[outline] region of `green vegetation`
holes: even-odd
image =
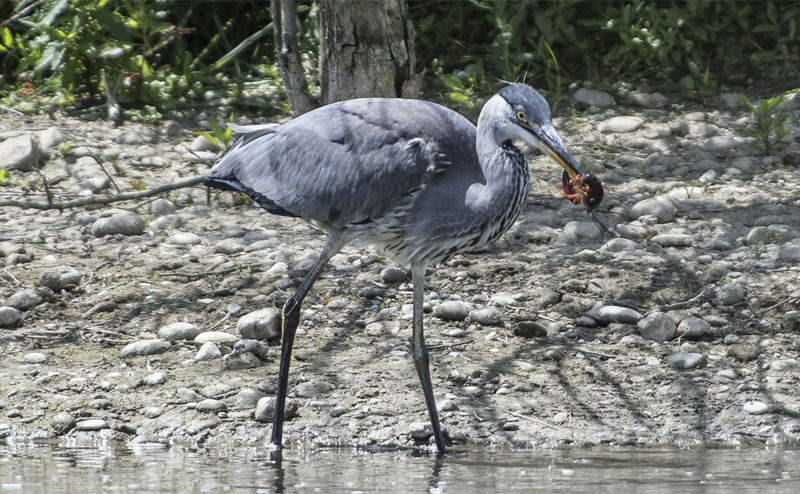
[[[214,146],[218,151],[224,151],[230,147],[232,140],[232,128],[226,125],[224,128],[212,120],[208,120],[208,125],[211,131],[210,133],[201,131],[195,132],[195,134],[202,136]],[[232,123],[234,122],[234,115],[232,112],[227,122]]]
[[[771,152],[789,132],[785,127],[793,123],[794,119],[791,114],[781,114],[778,110],[798,94],[798,90],[794,89],[772,98],[763,100],[755,105],[744,95],[739,95],[740,99],[750,111],[755,123],[754,129],[746,132],[748,136],[756,138],[767,155]]]
[[[558,105],[564,86],[585,80],[613,92],[620,81],[702,97],[726,85],[745,87],[752,81],[776,87],[797,87],[800,67],[800,1],[765,2],[694,0],[682,2],[641,0],[606,2],[583,0],[544,1],[482,0],[451,2],[408,0],[416,34],[417,71],[426,71],[428,96],[440,95],[464,112],[474,111],[479,100],[496,89],[498,80],[523,80],[548,91],[551,104]],[[248,0],[233,2],[198,0],[47,0],[23,15],[17,15],[21,9],[39,2],[20,0],[0,2],[0,77],[0,103],[25,111],[64,105],[95,106],[112,99],[124,107],[128,118],[148,122],[159,119],[162,113],[195,102],[212,102],[228,111],[253,108],[269,115],[287,112],[276,65],[268,3]],[[319,0],[305,0],[298,6],[298,34],[313,93],[319,57]],[[274,89],[263,94],[251,94],[248,82],[267,82]]]

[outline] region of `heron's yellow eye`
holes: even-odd
[[[527,121],[527,118],[525,112],[521,111],[518,111],[517,114],[517,118],[521,121]]]

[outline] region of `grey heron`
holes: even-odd
[[[548,102],[530,86],[515,84],[505,87],[487,101],[480,114],[477,127],[460,114],[436,104],[419,100],[374,98],[343,101],[317,109],[284,124],[233,127],[242,137],[220,158],[205,179],[205,186],[245,193],[271,214],[303,218],[329,235],[318,260],[282,309],[282,341],[272,438],[273,448],[282,449],[282,430],[291,354],[302,302],[327,262],[352,238],[380,247],[390,259],[411,267],[413,290],[412,357],[422,386],[438,453],[443,455],[446,449],[436,409],[423,330],[423,295],[426,266],[442,262],[457,253],[480,248],[496,240],[511,227],[526,204],[530,182],[526,157],[513,143],[517,139],[542,150],[563,167],[564,194],[576,198],[576,188],[585,193],[579,196],[590,210],[602,200],[602,186],[596,176],[584,175],[553,126]]]

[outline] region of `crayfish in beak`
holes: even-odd
[[[590,212],[601,203],[604,195],[604,190],[601,181],[594,174],[582,175],[576,174],[570,179],[569,175],[565,170],[562,175],[562,181],[563,189],[559,189],[559,192],[574,204],[577,205],[582,202],[589,212]]]

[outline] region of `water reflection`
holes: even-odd
[[[109,492],[164,493],[289,493],[298,492],[347,493],[397,493],[464,494],[498,492],[641,493],[645,494],[676,493],[800,493],[800,452],[793,450],[686,450],[663,449],[483,450],[456,452],[443,459],[408,451],[370,452],[348,449],[286,450],[281,461],[274,461],[263,448],[209,449],[188,449],[148,443],[131,445],[103,444],[88,447],[18,444],[0,445],[0,492],[47,494],[95,494]]]

